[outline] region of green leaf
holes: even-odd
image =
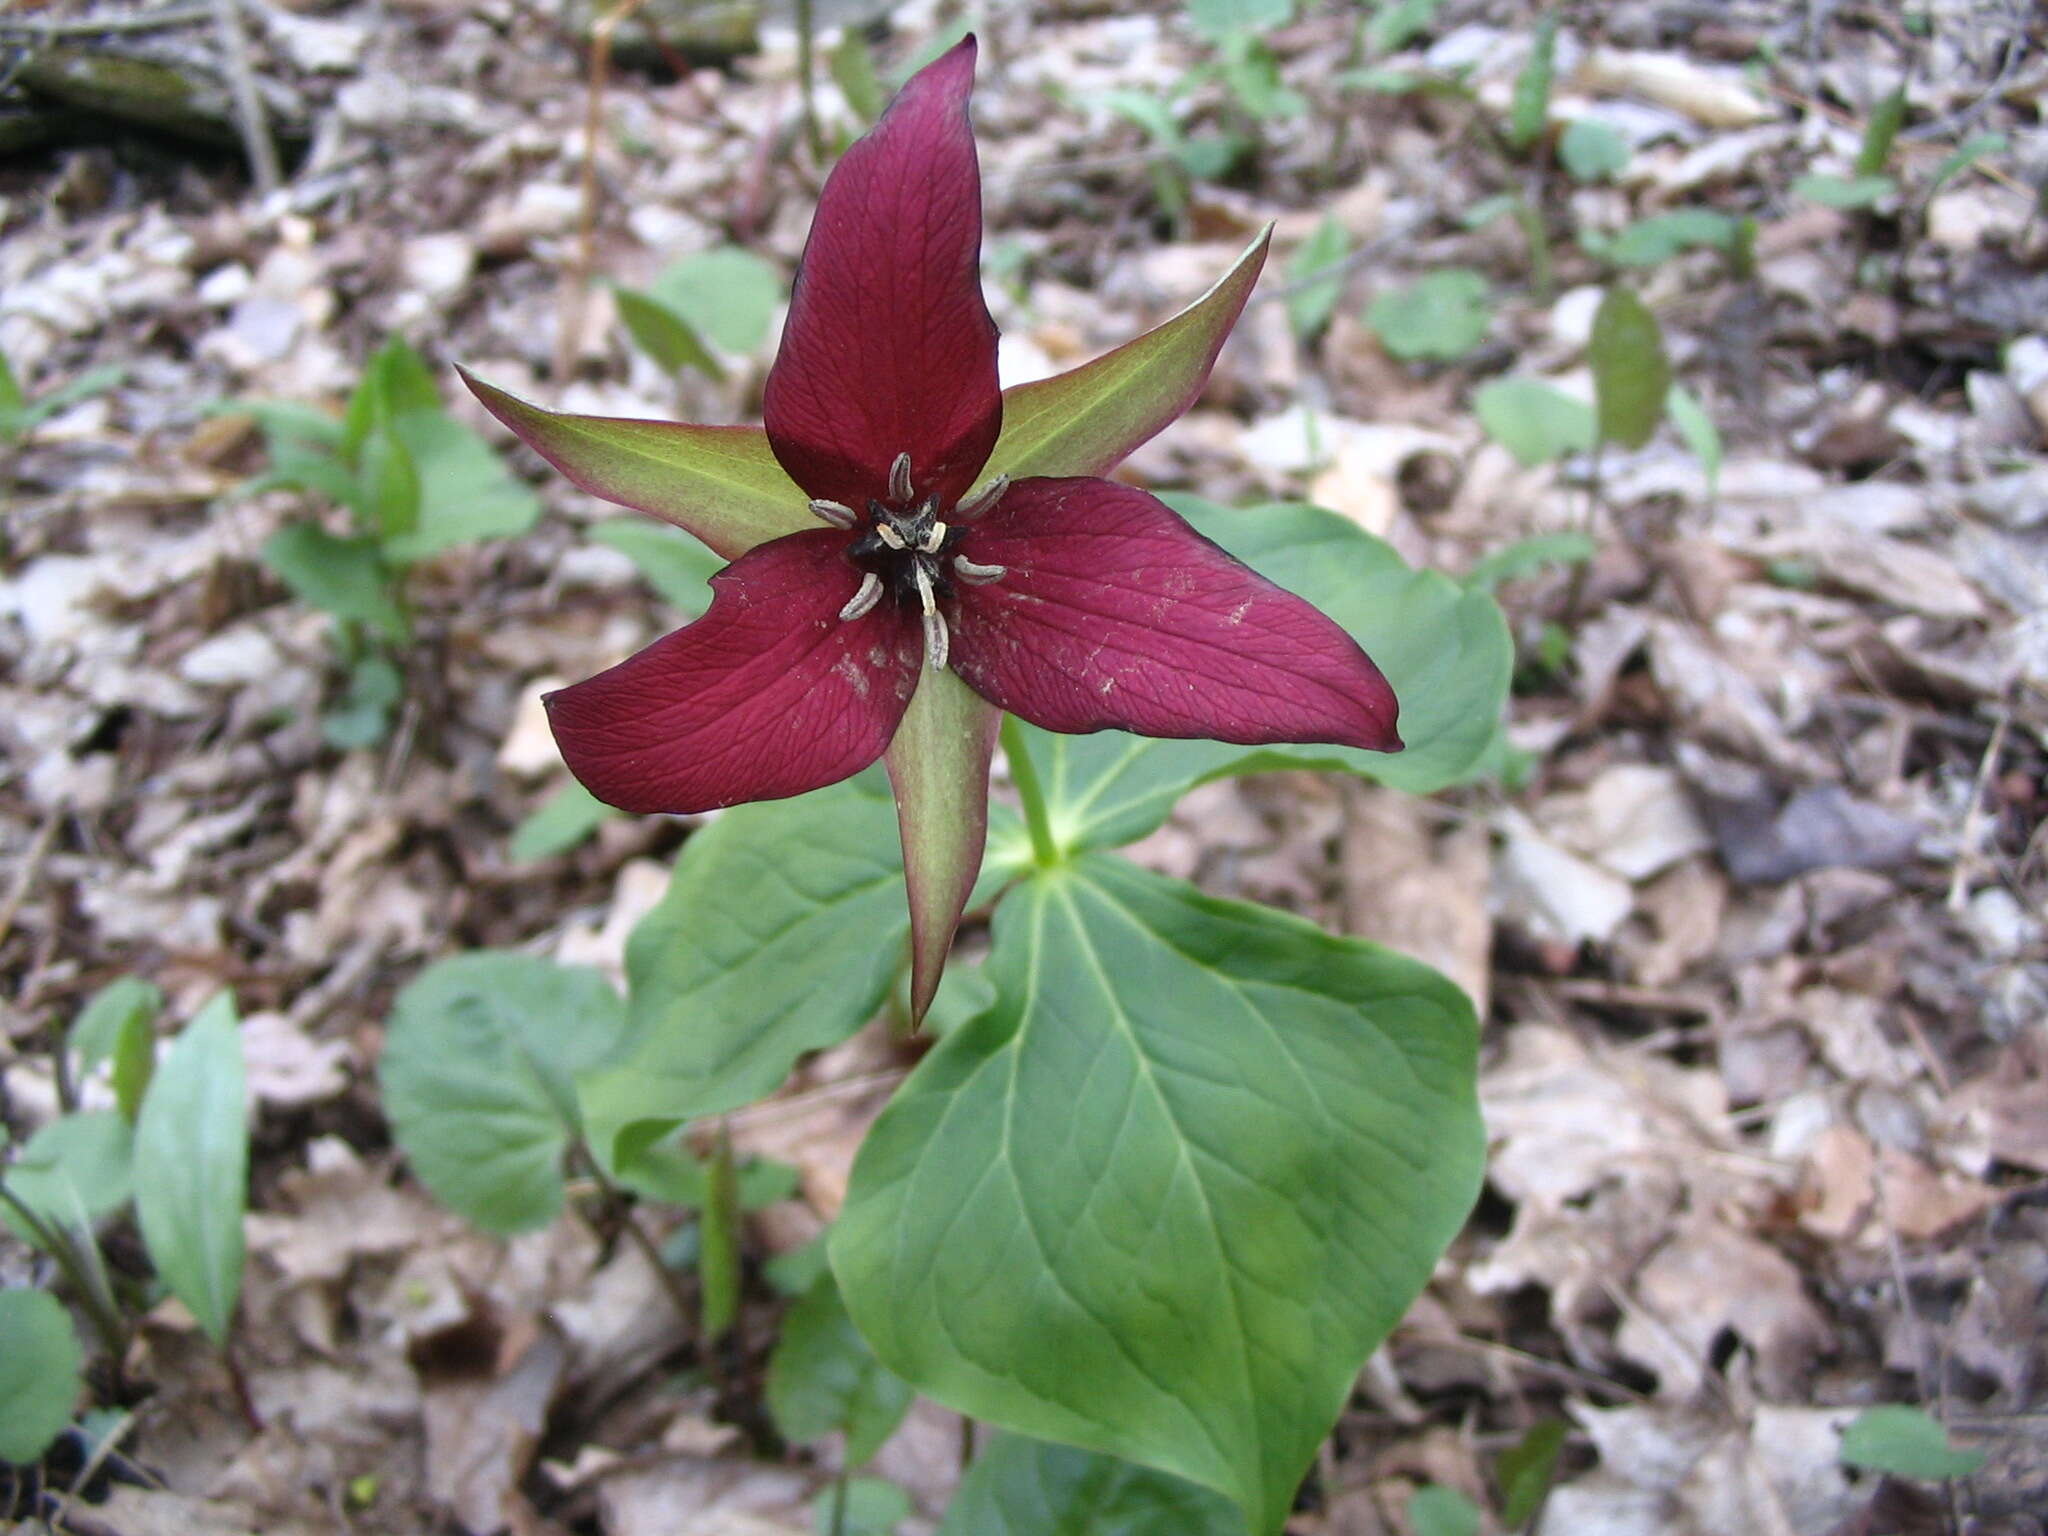
[[[1302,244],[1288,264],[1287,273],[1291,290],[1286,299],[1290,321],[1297,336],[1307,341],[1323,329],[1340,298],[1345,279],[1344,263],[1349,253],[1349,240],[1343,226],[1333,215],[1326,215],[1309,239]]]
[[[678,374],[687,369],[694,369],[721,383],[726,377],[724,368],[688,322],[659,299],[616,283],[611,290],[619,317],[635,344],[666,372]]]
[[[479,950],[431,965],[398,994],[378,1069],[386,1116],[417,1177],[438,1200],[481,1228],[502,1234],[546,1225],[562,1207],[562,1155],[581,1130],[573,1074],[603,1059],[619,1038],[625,1009],[602,973],[512,952]]]
[[[1197,34],[1213,43],[1222,43],[1236,34],[1264,31],[1289,24],[1294,16],[1294,0],[1189,0],[1188,17],[1190,25]]]
[[[768,1367],[766,1402],[785,1438],[795,1442],[816,1441],[835,1431],[847,1434],[844,1465],[855,1468],[869,1460],[901,1423],[915,1396],[909,1386],[879,1362],[846,1311],[834,1278],[827,1268],[786,1316]]]
[[[1739,223],[1725,214],[1705,209],[1680,209],[1635,221],[1610,239],[1601,240],[1582,234],[1581,243],[1591,254],[1620,266],[1645,267],[1658,265],[1690,249],[1705,247],[1726,250],[1733,248]]]
[[[626,554],[666,602],[685,618],[695,618],[707,610],[711,599],[709,580],[728,563],[698,540],[677,527],[642,516],[607,519],[589,527],[589,538]]]
[[[124,1206],[132,1195],[133,1135],[129,1122],[115,1111],[85,1111],[62,1116],[38,1129],[0,1173],[0,1182],[48,1228],[90,1232],[95,1222]],[[30,1223],[22,1219],[10,1203],[0,1202],[0,1221],[26,1242],[39,1246]]]
[[[759,543],[818,526],[805,497],[776,462],[761,428],[700,426],[681,423],[581,416],[550,412],[501,391],[465,373],[463,377],[482,403],[574,483],[593,495],[663,518],[690,532],[729,560]]]
[[[1866,126],[1854,167],[1854,175],[1859,178],[1879,176],[1883,172],[1898,133],[1904,122],[1907,110],[1906,90],[1902,85],[1879,101],[1872,111]]]
[[[2009,141],[2003,133],[1987,132],[1975,135],[1963,143],[1939,165],[1926,190],[1926,197],[1930,198],[1951,179],[1985,156],[2002,153],[2007,149]]]
[[[1716,496],[1723,455],[1722,441],[1715,423],[1695,396],[1681,385],[1673,383],[1668,392],[1665,407],[1668,418],[1688,448],[1701,462],[1705,475],[1707,494],[1710,499]]]
[[[1844,177],[1832,174],[1816,173],[1801,176],[1792,183],[1791,189],[1795,194],[1832,208],[1847,210],[1872,207],[1891,195],[1897,189],[1893,178],[1883,175]]]
[[[1440,0],[1390,0],[1378,6],[1364,23],[1362,37],[1368,51],[1375,56],[1398,51],[1427,30],[1432,23]]]
[[[140,1230],[158,1275],[216,1343],[224,1343],[239,1297],[244,1259],[243,1217],[247,1200],[249,1144],[245,1120],[245,1073],[237,1013],[232,996],[222,992],[206,1005],[167,1048],[147,1094],[135,1129],[135,1207]]]
[[[26,398],[10,364],[4,353],[0,353],[0,434],[13,435],[26,425]]]
[[[616,1181],[647,1198],[700,1210],[706,1207],[710,1197],[709,1171],[681,1135],[651,1143],[614,1167]],[[767,1158],[749,1157],[738,1162],[735,1172],[735,1188],[740,1210],[751,1212],[793,1197],[800,1181],[795,1167]]]
[[[1631,290],[1617,285],[1609,289],[1595,314],[1588,350],[1595,384],[1597,432],[1602,439],[1634,450],[1649,441],[1662,417],[1672,378],[1660,328],[1653,314]]]
[[[1197,401],[1214,361],[1256,283],[1270,241],[1270,228],[1251,244],[1232,269],[1201,298],[1178,315],[1098,359],[1050,379],[1005,391],[1002,432],[985,473],[1022,477],[1103,475]]]
[[[741,356],[753,354],[765,340],[776,310],[782,301],[786,281],[778,267],[751,252],[735,247],[720,247],[681,258],[667,267],[649,286],[648,293],[688,324],[694,331],[728,353]]]
[[[1211,1490],[1159,1471],[1079,1449],[1007,1434],[998,1436],[979,1453],[962,1478],[937,1536],[1245,1536],[1244,1516],[1234,1504]]]
[[[1409,1524],[1415,1536],[1479,1536],[1483,1514],[1467,1496],[1453,1488],[1438,1485],[1419,1488],[1411,1498],[1408,1508]]]
[[[393,595],[395,573],[386,565],[376,542],[368,538],[340,538],[311,523],[293,523],[282,527],[261,545],[259,557],[297,598],[346,622],[360,624],[394,643],[404,642],[408,631],[406,620]]]
[[[1506,140],[1517,151],[1528,149],[1541,137],[1546,127],[1555,66],[1555,49],[1558,21],[1554,14],[1545,14],[1538,22],[1532,40],[1530,55],[1514,82]]]
[[[1954,1449],[1943,1426],[1918,1407],[1895,1404],[1868,1408],[1843,1430],[1839,1459],[1846,1465],[1908,1478],[1939,1480],[1967,1477],[1981,1468],[1986,1458],[1982,1451]]]
[[[362,446],[361,503],[370,510],[368,529],[388,551],[392,543],[416,532],[420,522],[422,490],[419,468],[407,444],[388,423],[372,433]]]
[[[83,1353],[66,1308],[47,1292],[28,1289],[0,1290],[0,1461],[24,1465],[36,1462],[71,1421],[73,1405],[79,1392]]]
[[[699,1213],[700,1332],[706,1340],[717,1341],[732,1328],[739,1309],[741,1283],[741,1212],[736,1171],[730,1138],[722,1124],[711,1156],[705,1167],[705,1197]]]
[[[1563,129],[1558,146],[1559,157],[1569,174],[1577,181],[1588,183],[1608,180],[1625,168],[1630,158],[1630,149],[1626,140],[1612,127],[1595,119],[1574,119]]]
[[[1473,566],[1463,580],[1467,588],[1491,594],[1504,582],[1518,579],[1550,565],[1569,565],[1589,561],[1597,551],[1597,545],[1588,535],[1578,532],[1561,532],[1523,538],[1484,557]]]
[[[349,670],[347,692],[338,706],[322,717],[322,736],[332,745],[346,752],[378,745],[389,733],[392,714],[403,695],[404,678],[392,661],[381,653],[374,652],[361,656]]]
[[[418,476],[419,500],[417,524],[411,531],[384,540],[386,557],[401,564],[414,564],[455,546],[489,538],[516,536],[530,528],[539,516],[540,504],[531,488],[514,476],[488,444],[466,425],[441,413],[414,412],[393,418],[391,428],[411,456]]]
[[[1559,1456],[1566,1440],[1567,1427],[1563,1420],[1553,1418],[1537,1421],[1515,1445],[1502,1452],[1496,1464],[1496,1479],[1502,1494],[1502,1524],[1511,1530],[1524,1526],[1534,1517],[1552,1485]]]
[[[603,823],[621,814],[597,799],[572,777],[545,803],[519,823],[512,833],[507,852],[515,863],[528,863],[553,857],[577,847]]]
[[[1277,57],[1255,34],[1240,31],[1223,44],[1222,78],[1242,109],[1254,119],[1271,120],[1303,116],[1310,108],[1306,98],[1284,84]],[[1212,174],[1225,174],[1227,166],[1218,167]]]
[[[907,1492],[899,1486],[880,1478],[849,1478],[844,1486],[844,1511],[836,1511],[837,1489],[828,1489],[813,1501],[813,1528],[818,1536],[893,1536],[900,1524],[909,1517],[913,1506]]]
[[[845,26],[840,40],[827,58],[830,72],[852,110],[864,123],[872,124],[879,118],[887,103],[887,95],[876,72],[871,51],[859,26]]]
[[[628,941],[629,1025],[619,1059],[581,1078],[578,1088],[594,1151],[607,1165],[628,1160],[637,1149],[680,1122],[753,1102],[780,1084],[800,1055],[843,1041],[875,1014],[903,957],[908,926],[891,800],[869,781],[850,781],[794,800],[737,806],[691,835],[678,859],[668,892]]]
[[[1254,748],[1202,741],[1165,741],[1112,732],[1066,737],[1023,727],[1044,785],[1056,839],[1071,850],[1135,841],[1163,823],[1177,799],[1196,784],[1225,775],[1283,768],[1343,769],[1416,794],[1432,793],[1477,772],[1493,738],[1512,669],[1512,646],[1498,606],[1482,593],[1465,591],[1440,573],[1412,571],[1391,548],[1333,512],[1286,505],[1236,511],[1176,495],[1167,499],[1200,532],[1274,581],[1309,600],[1345,627],[1383,670],[1401,703],[1400,726],[1407,748],[1393,755],[1316,745]]]
[[[1097,853],[1034,875],[998,908],[990,962],[1000,1001],[925,1057],[868,1133],[831,1244],[847,1307],[883,1362],[929,1397],[998,1426],[1139,1462],[1209,1486],[1238,1502],[1257,1532],[1276,1531],[1366,1357],[1400,1317],[1469,1211],[1484,1168],[1484,1136],[1474,1097],[1477,1023],[1462,993],[1420,964],[1272,910],[1227,902]]]
[[[1473,409],[1484,431],[1509,450],[1522,465],[1531,467],[1577,452],[1590,451],[1597,434],[1595,408],[1541,381],[1523,376],[1493,379],[1473,393]]]
[[[123,1118],[133,1123],[154,1066],[154,1021],[165,1005],[162,991],[154,985],[133,977],[121,977],[96,993],[72,1024],[68,1041],[76,1059],[74,1070],[79,1079],[89,1076],[102,1061],[112,1061],[112,1082]]]
[[[1485,338],[1491,322],[1490,288],[1484,276],[1473,270],[1454,268],[1431,273],[1405,287],[1385,293],[1376,298],[1364,318],[1390,354],[1402,360],[1432,359],[1449,361],[1463,356]]]

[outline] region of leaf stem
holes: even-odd
[[[1013,716],[1005,715],[1000,728],[1000,739],[1009,767],[1010,776],[1020,798],[1036,864],[1042,868],[1052,868],[1063,862],[1063,854],[1053,833],[1041,784],[1021,732],[1021,723]]]

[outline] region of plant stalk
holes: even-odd
[[[1010,776],[1019,796],[1032,846],[1034,861],[1040,868],[1052,868],[1063,862],[1063,854],[1053,833],[1042,787],[1022,734],[1020,723],[1014,716],[1005,715],[1000,728],[1000,739],[1009,767]]]

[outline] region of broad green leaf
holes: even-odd
[[[602,1059],[619,1039],[625,1009],[602,973],[522,954],[485,950],[456,956],[429,967],[403,989],[394,1004],[378,1069],[386,1116],[417,1177],[438,1200],[482,1229],[504,1233],[544,1226],[561,1209],[563,1153],[581,1130],[573,1079],[575,1072]]]
[[[1687,250],[1702,247],[1726,250],[1733,248],[1739,223],[1729,216],[1712,210],[1693,208],[1653,215],[1632,223],[1609,239],[1583,235],[1579,241],[1591,254],[1618,265],[1636,267],[1656,266]]]
[[[1245,1518],[1235,1504],[1211,1490],[1160,1471],[1074,1448],[1006,1434],[995,1437],[978,1455],[963,1476],[939,1530],[939,1536],[1244,1536]]]
[[[1121,89],[1105,93],[1099,98],[1102,105],[1135,124],[1151,138],[1158,147],[1177,151],[1183,140],[1178,121],[1169,102],[1150,92],[1132,89]]]
[[[1940,164],[1930,181],[1925,194],[1929,199],[1948,181],[1983,157],[2004,152],[2010,143],[2003,133],[1987,132],[1975,135],[1963,143]]]
[[[589,538],[626,554],[666,602],[685,618],[696,618],[710,606],[709,580],[727,563],[684,530],[641,516],[608,519],[590,526]]]
[[[405,440],[388,425],[372,433],[362,446],[361,502],[370,512],[367,529],[389,551],[394,543],[416,533],[420,524],[422,489],[419,467]]]
[[[1595,182],[1607,180],[1625,168],[1630,158],[1629,144],[1614,128],[1596,119],[1574,119],[1563,129],[1558,146],[1559,158],[1571,176],[1581,182]]]
[[[1903,125],[1907,110],[1906,90],[1902,85],[1880,100],[1873,109],[1865,128],[1854,167],[1854,175],[1859,178],[1879,176],[1884,170],[1899,131]]]
[[[754,1101],[780,1084],[800,1055],[847,1039],[880,1008],[903,955],[908,928],[891,801],[869,777],[791,800],[736,806],[693,834],[679,856],[667,895],[633,932],[627,947],[629,1026],[620,1058],[580,1079],[578,1089],[593,1148],[602,1162],[621,1162],[675,1124]]]
[[[925,670],[884,760],[896,798],[898,829],[911,922],[910,1019],[921,1020],[937,991],[960,915],[981,870],[987,830],[989,768],[1001,714],[949,671]]]
[[[325,410],[298,402],[231,399],[206,408],[205,415],[238,415],[252,418],[264,435],[267,451],[274,456],[281,447],[316,448],[338,456],[343,444],[344,423]]]
[[[1521,1527],[1533,1518],[1552,1485],[1559,1455],[1566,1441],[1567,1427],[1561,1419],[1547,1418],[1534,1424],[1515,1445],[1502,1452],[1496,1464],[1496,1479],[1502,1495],[1502,1523],[1511,1530]]]
[[[1798,177],[1790,188],[1795,194],[1828,207],[1845,210],[1873,207],[1896,191],[1896,183],[1887,175],[1861,175],[1849,177],[1825,173],[1815,173]]]
[[[1977,1471],[1985,1461],[1984,1452],[1952,1448],[1945,1428],[1920,1408],[1893,1403],[1866,1409],[1843,1430],[1839,1459],[1846,1465],[1916,1479],[1941,1480],[1968,1476]]]
[[[438,414],[442,409],[437,384],[423,359],[401,338],[391,338],[371,356],[345,410],[340,446],[344,457],[355,463],[374,432],[401,415],[415,412]]]
[[[1381,55],[1398,51],[1426,31],[1433,21],[1440,0],[1384,0],[1363,24],[1363,40],[1370,54]]]
[[[135,977],[121,977],[98,992],[80,1013],[69,1031],[69,1045],[75,1057],[75,1072],[80,1079],[90,1075],[101,1062],[112,1062],[111,1076],[121,1113],[132,1125],[154,1066],[154,1021],[165,1005],[162,991],[154,985]]]
[[[646,1198],[699,1210],[704,1209],[710,1198],[710,1172],[681,1135],[640,1148],[632,1159],[618,1163],[613,1171],[616,1181]],[[751,1212],[793,1197],[798,1189],[799,1173],[792,1165],[765,1158],[749,1157],[736,1162],[735,1189],[740,1211]]]
[[[1349,241],[1343,225],[1332,215],[1327,215],[1288,263],[1287,276],[1291,290],[1286,299],[1290,321],[1296,335],[1306,341],[1322,330],[1340,298],[1345,278],[1343,265],[1349,252]]]
[[[1561,532],[1523,538],[1482,558],[1464,577],[1464,586],[1491,594],[1504,582],[1517,579],[1549,565],[1582,563],[1591,559],[1597,551],[1596,543],[1587,535],[1579,532]]]
[[[392,661],[382,653],[372,652],[359,657],[349,670],[347,691],[338,706],[321,717],[322,735],[328,743],[344,751],[372,747],[383,741],[389,732],[392,714],[403,695],[404,678]]]
[[[1264,31],[1287,25],[1294,16],[1294,0],[1188,0],[1188,20],[1195,33],[1213,43],[1220,43],[1237,34]]]
[[[62,1116],[38,1129],[0,1171],[0,1182],[46,1226],[56,1229],[90,1232],[94,1223],[125,1205],[132,1194],[133,1134],[129,1122],[115,1111],[85,1111]],[[0,1203],[0,1221],[25,1241],[38,1245],[30,1224],[22,1219],[10,1203]]]
[[[37,1289],[0,1290],[0,1461],[26,1465],[36,1462],[71,1421],[73,1405],[79,1392],[83,1353],[67,1311],[53,1296]]]
[[[848,1316],[832,1273],[827,1268],[784,1318],[780,1336],[769,1362],[766,1401],[780,1431],[792,1442],[816,1441],[835,1431],[847,1434],[844,1465],[855,1468],[867,1462],[902,1422],[914,1395],[910,1387],[879,1362]]]
[[[1705,475],[1707,493],[1710,499],[1716,495],[1723,456],[1722,440],[1714,421],[1695,396],[1681,385],[1674,383],[1666,395],[1666,413],[1673,426],[1690,451],[1700,459]]]
[[[244,1259],[243,1217],[247,1201],[249,1143],[245,1120],[245,1074],[238,1017],[232,996],[222,992],[204,1007],[167,1048],[145,1098],[135,1130],[134,1197],[138,1223],[156,1273],[216,1343],[224,1343],[239,1297]]]
[[[1278,1532],[1303,1474],[1370,1352],[1399,1318],[1470,1209],[1484,1168],[1484,1136],[1474,1096],[1477,1023],[1463,994],[1420,964],[1272,910],[1219,900],[1100,853],[1031,876],[997,910],[991,961],[999,1003],[927,1054],[868,1133],[830,1249],[849,1310],[881,1360],[928,1397],[1003,1428],[1132,1460],[1206,1485],[1237,1501],[1258,1533]]]
[[[853,112],[865,123],[871,124],[879,118],[887,103],[887,95],[876,72],[872,54],[860,27],[848,26],[843,29],[841,39],[829,54],[828,63],[831,74]]]
[[[1531,467],[1577,452],[1589,451],[1596,441],[1597,423],[1594,407],[1540,380],[1524,377],[1508,377],[1491,380],[1473,393],[1473,409],[1484,431],[1509,450],[1522,465]]]
[[[737,1176],[730,1138],[722,1124],[705,1172],[704,1199],[698,1217],[700,1330],[704,1339],[716,1341],[731,1329],[738,1314],[741,1283],[741,1212]]]
[[[813,1529],[817,1536],[892,1536],[913,1511],[909,1494],[899,1485],[875,1477],[848,1478],[842,1491],[836,1487],[825,1490],[813,1502]]]
[[[367,538],[339,538],[311,523],[292,523],[281,528],[261,546],[260,558],[297,598],[344,621],[359,624],[394,642],[403,642],[409,629],[406,620],[393,595],[394,572],[386,565],[375,541]]]
[[[1408,1519],[1415,1536],[1481,1536],[1482,1513],[1469,1497],[1455,1489],[1439,1485],[1419,1488],[1411,1498],[1408,1508]]]
[[[507,849],[514,862],[525,863],[553,857],[577,847],[604,822],[621,814],[598,800],[573,777],[514,829]]]
[[[1004,393],[1004,424],[986,473],[1022,477],[1103,475],[1197,401],[1216,357],[1257,281],[1270,239],[1270,229],[1262,233],[1214,287],[1180,314],[1098,359],[1050,379],[1019,386]]]
[[[1512,668],[1512,646],[1498,606],[1484,593],[1469,592],[1439,573],[1413,571],[1385,544],[1338,515],[1315,508],[1279,505],[1238,512],[1178,495],[1167,499],[1203,534],[1280,585],[1306,598],[1343,625],[1382,669],[1400,699],[1404,752],[1389,755],[1318,745],[1254,748],[1202,741],[1165,741],[1114,732],[1069,737],[1023,728],[1047,795],[1055,837],[1067,849],[1111,846],[1135,840],[1162,824],[1180,796],[1198,783],[1230,774],[1285,768],[1344,769],[1413,793],[1431,793],[1476,773],[1495,732]]]
[[[1390,354],[1404,360],[1431,359],[1451,361],[1463,356],[1485,338],[1491,322],[1490,288],[1482,273],[1456,267],[1428,274],[1414,283],[1378,296],[1364,317]]]
[[[1532,40],[1530,55],[1514,82],[1506,140],[1516,150],[1526,150],[1541,137],[1546,127],[1555,66],[1555,50],[1558,22],[1555,14],[1544,14],[1538,22]]]
[[[1663,415],[1672,378],[1659,324],[1652,313],[1632,291],[1619,285],[1610,288],[1595,314],[1588,351],[1595,384],[1596,428],[1601,439],[1634,449],[1649,441]]]
[[[615,284],[611,289],[619,317],[634,343],[663,370],[675,375],[692,368],[719,382],[726,377],[724,368],[689,323],[660,300],[639,291]]]
[[[804,496],[775,460],[759,427],[720,427],[555,413],[524,402],[463,372],[462,377],[488,409],[580,488],[596,496],[676,523],[728,560],[769,539],[819,526]]]
[[[1223,45],[1222,73],[1224,81],[1242,109],[1256,120],[1275,120],[1302,116],[1310,109],[1306,98],[1283,83],[1277,56],[1254,33],[1240,32],[1230,37]],[[1221,175],[1228,167],[1220,167],[1213,174]]]
[[[787,285],[777,266],[745,249],[720,247],[681,258],[667,267],[649,286],[648,294],[682,318],[696,333],[732,355],[752,355],[763,343]]]
[[[418,522],[411,532],[383,541],[388,558],[404,564],[415,563],[459,544],[523,533],[539,518],[540,504],[532,489],[515,477],[484,440],[464,424],[438,412],[413,412],[393,418],[391,427],[412,457],[419,482]]]

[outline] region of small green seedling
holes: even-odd
[[[1907,104],[1903,86],[1883,98],[1873,109],[1865,129],[1851,176],[1823,173],[1806,174],[1793,183],[1792,191],[1811,200],[1838,209],[1870,208],[1896,193],[1897,181],[1886,169],[1896,137],[1905,119]]]
[[[1493,319],[1490,286],[1482,274],[1468,269],[1456,268],[1431,273],[1404,287],[1378,296],[1364,317],[1368,326],[1376,333],[1389,354],[1404,361],[1454,361],[1472,351],[1485,337]]]
[[[28,396],[4,354],[0,354],[0,443],[13,443],[25,438],[33,429],[69,407],[115,386],[124,377],[124,370],[117,366],[95,368],[69,381],[34,397]]]
[[[1944,1427],[1920,1408],[1892,1403],[1867,1409],[1843,1430],[1839,1459],[1847,1466],[1908,1478],[1943,1480],[1970,1476],[1982,1467],[1986,1457],[1982,1451],[1954,1449]]]

